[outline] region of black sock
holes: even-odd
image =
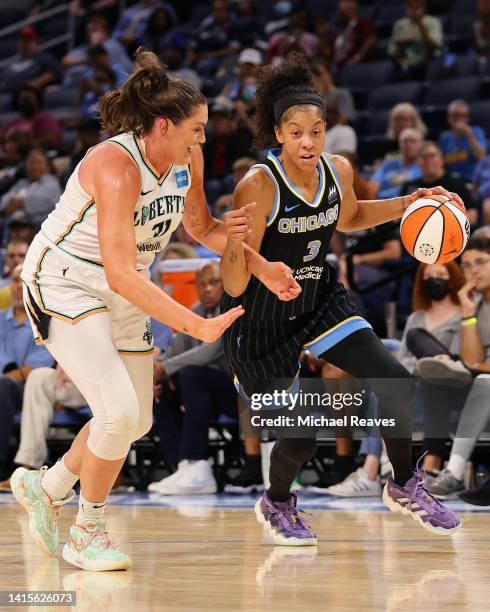
[[[394,480],[398,485],[403,486],[411,477],[413,472],[411,464],[411,440],[407,438],[387,438],[384,438],[388,457],[393,467],[394,475]]]

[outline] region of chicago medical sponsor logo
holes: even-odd
[[[293,274],[295,281],[300,281],[309,279],[316,280],[320,280],[325,266],[312,266],[305,266],[301,268],[294,270]]]

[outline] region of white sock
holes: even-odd
[[[79,475],[74,474],[66,467],[63,456],[56,464],[46,471],[43,476],[41,481],[42,487],[52,500],[60,500],[64,498],[73,487],[79,479]]]
[[[76,520],[76,524],[79,525],[86,521],[90,521],[99,520],[103,518],[106,505],[108,498],[102,501],[90,501],[84,498],[82,492],[80,492],[79,501],[79,509]]]
[[[463,477],[467,461],[466,459],[456,454],[451,453],[450,458],[448,462],[447,468],[453,475],[457,479],[462,481]]]

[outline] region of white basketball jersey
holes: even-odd
[[[144,141],[131,133],[124,133],[105,141],[114,143],[124,149],[139,167],[141,175],[141,194],[136,203],[134,214],[134,224],[137,252],[137,269],[141,270],[150,266],[156,254],[162,250],[168,243],[172,233],[181,222],[184,210],[185,198],[191,184],[190,166],[186,165],[172,165],[161,177],[146,157]],[[48,240],[67,253],[91,264],[102,266],[102,261],[97,230],[97,204],[92,196],[81,187],[78,176],[80,162],[70,177],[65,190],[54,210],[41,225],[41,232]]]

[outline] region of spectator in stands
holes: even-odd
[[[123,63],[111,61],[111,56],[103,45],[96,45],[89,48],[87,52],[88,58],[88,67],[81,73],[82,78],[93,78],[96,71],[101,70],[109,70],[113,72],[115,76],[115,82],[118,87],[126,80],[128,74]]]
[[[78,408],[88,404],[85,399],[58,364],[55,369],[50,367],[40,367],[31,372],[25,384],[23,396],[19,447],[14,459],[15,468],[20,466],[30,469],[40,469],[45,463],[48,458],[47,438],[50,425],[53,419],[54,411],[66,408]],[[10,479],[0,482],[0,490],[10,491]]]
[[[57,120],[50,114],[42,109],[42,95],[40,91],[34,88],[25,86],[19,91],[16,97],[16,108],[19,114],[9,122],[4,125],[0,131],[0,140],[4,139],[14,132],[25,132],[30,134],[38,145],[46,149],[58,149],[60,144],[61,128]]]
[[[38,90],[42,90],[49,85],[53,84],[61,80],[61,69],[59,64],[55,57],[49,52],[41,51],[38,44],[38,34],[34,27],[25,27],[20,30],[19,37],[19,58],[15,59],[4,68],[0,82],[0,86],[1,90],[16,93],[25,86],[28,86]]]
[[[418,269],[413,291],[413,312],[407,321],[398,357],[408,370],[414,374],[418,356],[426,356],[424,350],[428,338],[435,340],[436,345],[440,344],[435,352],[442,350],[448,350],[453,353],[459,350],[461,326],[461,310],[457,293],[465,283],[462,271],[455,262],[441,265],[421,265]],[[426,453],[423,466],[426,471],[432,472],[439,469],[446,438],[449,432],[449,418],[452,407],[460,410],[468,390],[448,389],[425,384],[420,384],[417,389],[425,414],[425,433],[424,446]],[[381,438],[364,438],[361,448],[360,454],[366,454],[363,466],[347,476],[343,482],[328,488],[323,492],[341,497],[360,497],[381,496],[380,480],[378,475],[382,450]]]
[[[331,73],[326,64],[325,60],[321,59],[316,59],[312,62],[311,66],[315,88],[324,97],[326,101],[332,101],[336,104],[340,118],[342,123],[352,120],[355,114],[354,102],[351,94],[347,88],[337,87],[333,81]]]
[[[220,95],[225,96],[234,101],[240,99],[247,103],[251,103],[255,97],[256,89],[257,72],[262,63],[262,57],[259,50],[251,48],[247,48],[242,50],[238,58],[237,67],[237,72],[224,87]]]
[[[163,52],[170,47],[185,48],[186,42],[183,33],[177,26],[176,15],[174,11],[168,10],[168,7],[162,6],[156,6],[153,10],[149,19],[141,41],[142,45],[158,54]]]
[[[205,18],[198,27],[197,34],[189,50],[189,57],[195,64],[195,69],[200,75],[211,76],[215,73],[220,63],[227,57],[236,53],[239,47],[238,43],[232,39],[233,28],[234,24],[234,18],[231,13],[228,0],[213,0],[212,7],[212,14]]]
[[[408,78],[416,80],[424,78],[427,64],[429,60],[440,55],[443,44],[443,31],[440,19],[426,14],[426,0],[406,0],[405,4],[406,16],[396,21],[393,27],[388,52],[396,62],[401,70]]]
[[[478,0],[478,20],[473,23],[473,46],[476,52],[482,59],[486,59],[487,61],[490,56],[490,0]]]
[[[222,192],[224,187],[222,184],[224,178],[232,172],[232,164],[239,158],[249,155],[252,143],[250,132],[237,126],[236,115],[233,103],[227,98],[219,95],[215,100],[209,111],[211,131],[203,147],[203,151],[207,177],[206,184],[206,191],[211,207]]]
[[[490,415],[489,391],[490,353],[490,238],[486,236],[471,237],[462,256],[462,266],[467,282],[458,293],[463,321],[460,352],[460,356],[466,367],[466,380],[471,380],[472,375],[478,374],[474,380],[460,417],[447,468],[438,474],[436,478],[427,480],[426,486],[431,493],[442,499],[452,497],[464,489],[463,478],[465,467],[481,434],[488,423]],[[428,379],[433,379],[461,377],[462,363],[448,359],[425,358],[423,371],[419,366],[419,374]],[[476,503],[480,494],[473,494],[469,497]],[[488,498],[488,483],[486,489],[480,492]]]
[[[10,285],[13,269],[19,265],[23,264],[29,245],[23,240],[14,239],[9,241],[6,248],[3,271],[0,278],[0,287],[5,287],[6,285]]]
[[[31,327],[24,308],[22,296],[21,266],[17,266],[13,271],[11,287],[12,295],[12,307],[0,312],[0,396],[2,404],[0,434],[0,481],[5,480],[10,472],[8,462],[9,441],[14,421],[15,414],[21,407],[24,384],[34,368],[52,366],[53,360],[50,354],[43,346],[35,344]]]
[[[232,168],[233,172],[224,182],[224,191],[226,192],[217,199],[214,205],[214,213],[217,219],[223,220],[223,215],[232,208],[233,194],[236,186],[249,170],[251,166],[255,164],[256,160],[251,157],[243,157],[235,161]]]
[[[343,27],[338,32],[334,40],[332,62],[335,69],[339,69],[346,65],[358,63],[362,62],[370,58],[376,42],[376,34],[375,29],[371,21],[360,16],[360,10],[358,0],[340,0],[339,7],[339,12]]]
[[[451,192],[457,193],[462,199],[467,209],[467,215],[472,225],[476,224],[478,220],[478,211],[475,206],[474,199],[463,180],[453,177],[445,171],[443,155],[441,150],[435,142],[429,141],[425,141],[420,148],[418,158],[418,163],[422,172],[422,177],[415,181],[406,183],[402,188],[401,195],[406,195],[411,193],[418,188],[426,188],[430,189],[439,185]]]
[[[272,36],[269,41],[268,54],[268,63],[277,64],[281,62],[288,54],[294,51],[304,54],[307,58],[311,58],[317,55],[319,47],[319,40],[318,36],[310,31],[308,13],[304,10],[300,10],[292,15],[290,19],[286,30],[277,33]]]
[[[113,37],[121,42],[125,45],[130,48],[141,42],[143,38],[149,21],[155,9],[159,7],[163,7],[171,17],[173,23],[177,23],[178,19],[175,10],[171,4],[157,0],[142,0],[124,10],[113,32]]]
[[[167,74],[173,77],[179,78],[188,82],[193,85],[197,89],[201,89],[202,82],[200,77],[197,72],[188,66],[184,66],[185,55],[183,50],[179,48],[171,48],[162,53],[161,56],[162,62],[168,67]]]
[[[232,38],[238,42],[242,47],[246,48],[261,43],[263,38],[264,19],[258,13],[256,0],[237,0],[234,9],[236,20],[232,29]]]
[[[264,28],[264,34],[267,39],[277,32],[287,29],[290,20],[290,16],[293,11],[294,6],[294,2],[290,0],[274,0],[268,11]]]
[[[12,301],[11,278],[13,270],[24,261],[29,245],[23,240],[19,240],[11,240],[7,245],[4,263],[4,269],[0,283],[0,310],[3,310],[12,306]]]
[[[486,155],[483,159],[479,161],[476,167],[473,179],[473,182],[477,195],[481,202],[482,206],[482,222],[485,224],[490,224],[490,155]]]
[[[448,105],[447,120],[451,129],[442,133],[440,139],[439,144],[444,155],[444,160],[447,171],[456,176],[466,181],[471,181],[477,164],[485,155],[487,148],[486,136],[482,128],[470,125],[470,110],[468,104],[462,100],[454,100]]]
[[[150,485],[149,490],[166,495],[214,493],[218,488],[208,460],[208,429],[212,418],[222,414],[237,419],[236,404],[236,392],[232,382],[225,370],[222,342],[203,344],[182,333],[177,333],[168,349],[155,360],[155,382],[165,378],[163,388],[156,390],[159,397],[155,412],[160,436],[162,453],[167,463],[172,464],[178,461],[178,469],[174,474]],[[192,310],[202,316],[215,318],[219,313],[219,305],[223,291],[218,262],[208,262],[196,274],[196,285],[200,301]],[[173,386],[175,390],[173,396],[169,392]],[[184,413],[180,409],[180,404],[184,405]]]
[[[102,16],[94,15],[88,20],[86,28],[86,43],[74,49],[64,56],[62,61],[64,68],[68,71],[65,80],[69,79],[69,75],[72,74],[75,67],[84,66],[90,63],[89,50],[94,47],[102,45],[109,55],[111,67],[118,66],[127,76],[132,70],[132,63],[127,55],[124,47],[116,40],[110,36],[110,31],[108,23]]]
[[[1,140],[0,177],[0,196],[6,192],[19,180],[25,177],[25,160],[28,154],[34,145],[32,137],[28,132],[14,132]]]
[[[399,150],[400,156],[396,158],[386,158],[375,172],[371,178],[371,183],[376,192],[376,198],[391,198],[398,197],[401,192],[402,186],[405,182],[418,180],[422,175],[421,169],[417,162],[419,152],[422,141],[422,136],[418,130],[411,128],[406,128],[401,133],[399,137]]]
[[[30,217],[20,210],[11,217],[8,227],[8,235],[10,241],[17,240],[22,240],[30,244],[39,230],[39,228]]]
[[[18,181],[0,200],[0,214],[14,219],[18,212],[25,213],[38,225],[42,223],[49,213],[53,210],[61,195],[61,191],[58,179],[52,173],[49,160],[45,152],[39,149],[33,149],[29,154],[26,161],[26,167],[27,177]]]
[[[402,131],[407,128],[417,129],[424,138],[427,135],[428,129],[426,125],[423,121],[416,107],[409,103],[402,102],[397,104],[391,109],[388,120],[388,126],[386,136],[388,140],[386,153],[394,152],[398,153],[399,145],[399,138]]]
[[[343,124],[343,119],[339,112],[336,101],[327,99],[325,103],[326,113],[326,123],[327,129],[325,138],[324,151],[329,154],[339,154],[343,152],[350,153],[356,153],[357,147],[357,137],[355,131],[351,126]]]
[[[114,71],[109,68],[96,68],[90,77],[83,77],[80,83],[80,114],[84,120],[95,119],[100,115],[98,111],[100,98],[108,92],[116,87],[116,76]]]
[[[69,177],[78,164],[84,157],[90,148],[98,144],[100,140],[100,133],[101,129],[100,122],[95,119],[90,119],[82,122],[78,129],[78,136],[75,148],[75,150],[71,156],[70,166],[66,174]]]

